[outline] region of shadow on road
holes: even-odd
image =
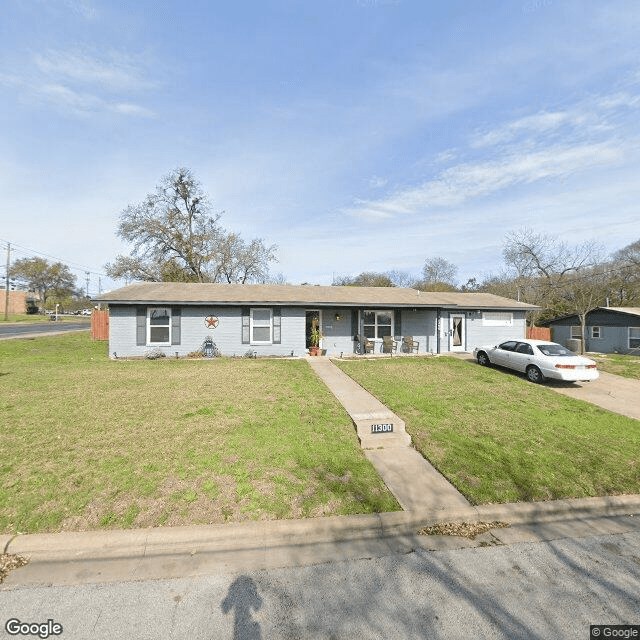
[[[256,584],[250,577],[242,575],[237,577],[230,586],[227,594],[221,605],[221,610],[225,615],[234,609],[234,640],[262,640],[260,625],[252,618],[252,611],[258,611],[262,606],[262,599],[258,593]]]

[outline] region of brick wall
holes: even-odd
[[[26,303],[27,291],[9,291],[9,297],[8,312],[11,314],[26,314]],[[2,288],[0,291],[0,313],[5,314],[6,289]]]

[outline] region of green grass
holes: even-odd
[[[449,357],[393,359],[336,363],[348,374],[379,398],[403,419],[417,449],[475,504],[581,497],[640,492],[640,423],[577,400],[568,398],[542,386],[529,383],[519,376]]]
[[[76,333],[65,336],[0,342],[0,533],[9,533],[175,525],[389,511],[400,508],[360,449],[353,425],[340,405],[302,360],[245,359],[108,361],[106,342],[92,342],[87,333]]]
[[[640,379],[640,353],[636,355],[604,354],[597,354],[591,353],[587,356],[597,361],[599,370],[617,375],[634,379]]]
[[[8,314],[8,320],[5,320],[5,316],[3,312],[0,315],[0,322],[7,322],[11,323],[20,322],[32,322],[30,323],[48,322],[50,321],[48,316],[40,314]]]

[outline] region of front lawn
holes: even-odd
[[[589,353],[588,356],[596,361],[599,370],[629,378],[640,379],[640,353],[636,355],[606,354],[599,354]]]
[[[92,342],[86,332],[64,336],[0,342],[0,532],[8,533],[174,525],[388,511],[400,508],[360,448],[351,420],[304,360],[269,359],[161,360],[108,361],[106,342]]]
[[[449,357],[430,357],[338,362],[338,366],[387,405],[403,419],[417,449],[475,504],[540,500],[640,492],[640,422],[608,412],[585,402],[568,398],[540,385],[535,385],[514,374]]]

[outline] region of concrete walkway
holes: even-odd
[[[406,432],[404,422],[387,407],[343,372],[327,357],[309,357],[308,361],[315,372],[346,409],[356,426],[357,433],[366,455],[405,511],[444,509],[468,507],[471,503],[411,446],[411,437]]]

